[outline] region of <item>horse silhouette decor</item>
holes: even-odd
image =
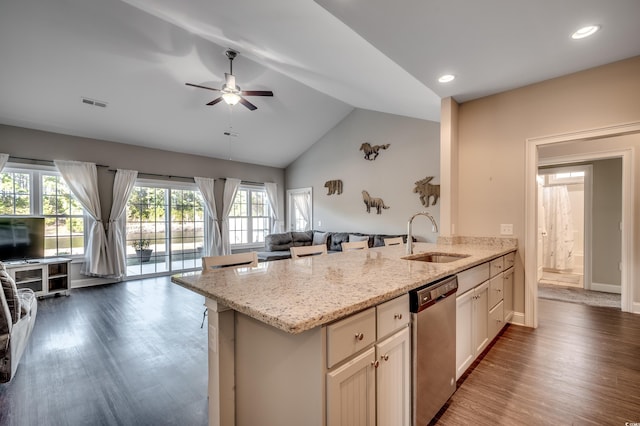
[[[389,148],[391,144],[377,145],[373,145],[373,147],[370,143],[366,142],[361,144],[360,151],[364,151],[364,158],[367,160],[372,161],[376,159],[379,154],[380,149],[385,150]]]

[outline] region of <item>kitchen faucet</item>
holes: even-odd
[[[410,255],[413,252],[412,223],[415,217],[420,216],[425,216],[431,220],[433,226],[432,229],[433,232],[438,232],[438,227],[436,222],[434,218],[428,212],[424,211],[425,212],[419,212],[412,215],[408,222],[407,230],[407,242],[406,253]]]

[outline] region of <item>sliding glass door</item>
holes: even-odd
[[[159,274],[184,270],[199,269],[201,265],[201,252],[204,239],[204,210],[203,201],[199,192],[194,186],[179,186],[166,184],[139,182],[132,192],[127,205],[127,232],[126,236],[127,272],[128,277]]]

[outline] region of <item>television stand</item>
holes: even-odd
[[[50,295],[64,294],[69,297],[70,287],[70,278],[69,276],[71,259],[65,258],[43,258],[41,259],[32,259],[18,263],[12,262],[5,263],[5,268],[10,275],[15,280],[17,288],[31,288],[35,293],[37,297],[42,297]]]

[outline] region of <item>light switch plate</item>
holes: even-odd
[[[513,224],[501,224],[500,227],[500,231],[501,235],[513,235]]]

